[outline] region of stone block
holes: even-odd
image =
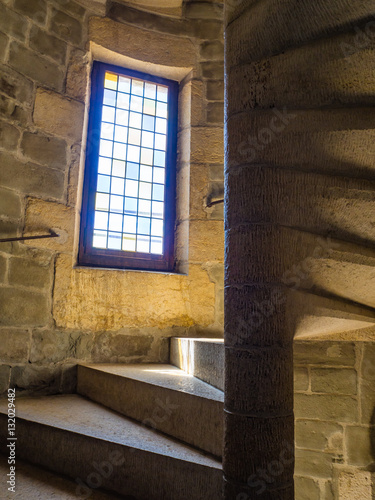
[[[194,262],[210,262],[215,261],[224,262],[224,229],[222,221],[190,221],[189,252],[190,260]]]
[[[42,289],[48,288],[51,286],[53,277],[53,270],[50,264],[40,263],[35,260],[25,258],[11,257],[9,261],[9,273],[8,280],[11,285],[17,285]]]
[[[312,392],[327,393],[351,394],[353,395],[357,394],[357,375],[356,371],[352,369],[318,368],[311,368],[311,388]]]
[[[50,31],[66,41],[75,45],[80,45],[82,40],[82,26],[80,22],[74,18],[67,14],[61,11],[53,9],[49,27]]]
[[[34,330],[32,336],[30,358],[30,362],[35,363],[54,363],[70,359],[90,360],[93,343],[93,336],[88,334],[82,334],[78,332],[49,330]]]
[[[302,341],[298,340],[294,342],[294,359],[296,364],[310,364],[334,366],[340,365],[343,366],[354,366],[356,361],[355,346],[353,342],[316,341]]]
[[[210,181],[224,181],[224,167],[221,163],[216,165],[210,165],[209,168],[209,177]]]
[[[23,154],[34,162],[54,168],[64,170],[67,166],[66,143],[64,140],[53,137],[50,137],[37,133],[24,132],[21,143],[21,150]]]
[[[0,362],[17,363],[27,363],[29,357],[30,339],[30,335],[27,330],[7,329],[1,329],[0,332],[1,339],[0,348]]]
[[[76,141],[80,141],[82,137],[84,112],[84,104],[64,97],[54,92],[46,91],[42,89],[37,90],[33,116],[35,125],[49,133]]]
[[[75,212],[73,208],[57,203],[36,199],[30,199],[26,207],[25,226],[24,232],[30,235],[36,234],[40,234],[47,231],[51,228],[60,236],[57,238],[25,241],[25,244],[35,247],[58,251],[73,252],[73,243],[75,216]]]
[[[212,61],[209,61],[201,63],[201,72],[203,77],[209,79],[219,80],[223,80],[224,78],[224,64],[221,62]]]
[[[214,41],[207,41],[202,43],[200,47],[200,53],[201,59],[210,61],[214,60],[218,60],[223,61],[224,59],[224,44],[220,41],[216,40]]]
[[[63,172],[31,163],[23,163],[13,156],[4,152],[0,153],[0,159],[2,167],[2,175],[1,180],[4,187],[18,190],[29,195],[42,196],[58,199],[62,197],[64,190],[64,176]]]
[[[81,191],[79,181],[80,167],[81,143],[75,144],[71,147],[70,162],[68,178],[68,206],[75,206],[77,202],[77,199],[80,199]]]
[[[0,121],[0,147],[9,150],[16,150],[20,136],[20,132],[17,128],[10,124],[4,121]]]
[[[360,467],[369,467],[374,465],[375,461],[375,426],[369,427],[347,426],[345,430],[345,445],[347,453],[347,462],[348,464]]]
[[[337,495],[338,500],[373,500],[373,492],[371,472],[356,470],[345,470],[338,473],[337,484],[338,488]]]
[[[190,183],[188,178],[183,180],[188,181],[186,186],[189,203],[188,205],[189,209],[188,216],[192,219],[203,219],[207,217],[204,209],[206,205],[208,185],[208,168],[203,164],[191,163],[190,168]]]
[[[85,8],[75,1],[69,0],[55,0],[54,3],[59,6],[60,6],[66,11],[74,17],[79,18],[83,18],[85,14],[86,10]],[[91,8],[91,6],[92,2],[90,0],[89,4]]]
[[[7,96],[0,95],[0,112],[4,118],[7,117],[14,121],[18,122],[23,125],[28,125],[30,122],[30,111],[26,110],[19,106],[12,100],[6,97]]]
[[[96,336],[93,348],[93,362],[105,362],[118,363],[139,360],[146,357],[151,348],[153,340],[153,336],[135,336],[107,333],[103,333]]]
[[[5,393],[8,389],[9,388],[10,376],[11,367],[6,365],[0,365],[0,394],[1,394]]]
[[[45,31],[34,25],[31,30],[30,35],[30,47],[41,54],[49,57],[59,64],[63,64],[65,63],[67,48],[67,44],[61,40],[49,34]]]
[[[32,79],[45,86],[58,90],[62,89],[64,81],[64,72],[55,64],[44,58],[34,51],[30,50],[16,42],[12,42],[10,47],[9,62],[10,66],[11,66],[22,74]],[[51,108],[50,107],[49,113],[52,117]]]
[[[209,80],[206,82],[207,88],[207,99],[210,100],[215,100],[224,101],[224,81],[222,80]]]
[[[47,5],[45,0],[14,0],[14,8],[21,13],[29,17],[34,21],[41,24],[45,22],[47,14]]]
[[[295,482],[295,496],[297,500],[321,500],[320,493],[320,487],[318,482],[311,478],[307,477],[302,477],[296,476],[294,480]]]
[[[8,238],[18,236],[21,228],[19,223],[9,220],[5,220],[0,218],[0,232],[1,238]],[[6,243],[2,243],[2,245],[6,245]]]
[[[312,395],[298,394],[295,394],[295,405],[294,409],[296,418],[302,419],[307,417],[314,419],[318,419],[337,422],[345,422],[349,423],[358,422],[358,407],[356,399],[350,396],[322,395]]]
[[[89,39],[93,42],[101,46],[131,58],[155,64],[161,65],[172,66],[177,70],[179,68],[195,68],[197,57],[196,48],[191,42],[189,38],[179,36],[177,44],[176,37],[166,34],[136,26],[132,23],[126,24],[106,18],[91,17],[89,20]]]
[[[331,481],[326,481],[323,489],[324,493],[324,500],[335,500],[334,496],[333,487],[333,482]]]
[[[375,406],[375,345],[371,343],[363,343],[363,357],[361,365],[360,378],[360,392],[361,398],[360,402],[361,406],[361,421],[365,424],[375,424],[375,414],[374,410]]]
[[[62,366],[60,365],[40,366],[33,365],[27,364],[29,365],[17,366],[12,367],[11,373],[10,386],[19,391],[26,391],[30,393],[35,392],[46,394],[53,394],[58,393],[60,389]]]
[[[30,104],[32,98],[33,90],[33,83],[29,80],[17,72],[5,67],[1,67],[0,78],[0,92],[22,103],[26,104]]]
[[[191,162],[196,163],[223,163],[224,153],[224,133],[222,128],[216,127],[196,127],[191,129]]]
[[[343,454],[343,427],[333,422],[329,422],[310,420],[297,420],[295,424],[295,429],[296,447],[338,454]],[[310,418],[310,416],[306,414],[305,419]]]
[[[0,302],[2,305],[2,314],[0,320],[0,326],[44,326],[50,322],[51,318],[50,300],[48,296],[44,294],[32,291],[28,291],[11,287],[2,287],[0,290]]]
[[[309,377],[307,368],[298,366],[294,368],[294,391],[303,392],[303,391],[307,391],[309,387]]]
[[[330,479],[332,476],[332,464],[334,459],[334,455],[310,450],[302,450],[297,448],[295,451],[295,474],[298,476]]]
[[[189,265],[189,275],[169,275],[158,273],[147,273],[134,271],[73,268],[73,260],[71,255],[59,254],[56,263],[56,275],[53,302],[53,314],[58,328],[67,328],[75,330],[114,331],[121,329],[126,324],[128,328],[151,327],[162,329],[174,326],[183,328],[198,324],[205,328],[214,323],[215,284],[210,281],[207,273],[199,266]]]
[[[89,68],[88,61],[88,54],[79,49],[73,48],[71,51],[67,74],[66,90],[67,94],[82,102],[85,102],[87,91],[88,72]]]
[[[15,12],[6,7],[3,3],[0,3],[0,31],[4,32],[11,36],[23,41],[25,39],[28,26],[27,20]]]
[[[204,92],[204,85],[202,81],[198,80],[191,80],[191,99],[190,108],[191,106],[190,114],[191,112],[190,121],[190,126],[194,127],[203,124],[205,120],[205,116],[204,109],[205,111]]]
[[[7,35],[3,33],[0,32],[0,62],[4,62],[4,61],[6,54],[6,47],[7,49],[9,39]]]
[[[223,124],[224,120],[224,103],[220,102],[214,102],[212,103],[208,103],[207,108],[207,122],[210,123],[218,123]]]
[[[1,255],[0,258],[0,282],[4,282],[7,272],[7,260],[5,256]]]
[[[208,20],[217,19],[223,19],[223,6],[217,3],[197,2],[187,2],[185,8],[185,15],[187,18],[198,19],[210,19]]]

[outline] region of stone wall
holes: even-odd
[[[0,5],[0,238],[44,234],[52,227],[60,236],[55,239],[33,240],[22,243],[0,243],[0,287],[1,319],[0,389],[2,393],[11,384],[24,394],[33,391],[52,393],[74,391],[76,364],[78,360],[120,362],[166,361],[168,356],[168,337],[175,335],[223,335],[223,215],[222,204],[207,208],[208,202],[223,196],[223,71],[222,2],[191,2],[184,4],[180,16],[170,17],[118,4],[67,0],[1,0]],[[163,67],[182,75],[180,99],[178,179],[177,261],[180,273],[169,274],[75,267],[88,100],[88,84],[92,58],[118,62],[117,56],[153,66],[163,74]]]
[[[295,371],[296,462],[295,479],[297,500],[371,500],[375,495],[373,474],[375,462],[375,346],[373,342],[349,341],[304,341],[296,340],[294,347]]]

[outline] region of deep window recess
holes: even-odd
[[[79,256],[79,264],[110,267],[173,271],[174,262],[175,188],[178,83],[173,81],[101,63],[95,62],[93,67],[90,111],[82,210]]]

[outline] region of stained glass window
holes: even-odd
[[[91,184],[86,197],[89,205],[86,212],[89,216],[84,241],[80,249],[81,261],[89,246],[93,255],[103,256],[107,250],[119,262],[122,258],[129,262],[135,257],[138,265],[145,262],[148,254],[155,265],[158,259],[171,263],[171,232],[174,222],[174,200],[173,189],[176,134],[176,83],[166,80],[130,71],[115,71],[107,65],[96,63],[96,82],[91,103],[89,134],[95,130],[98,137],[87,158],[85,184]]]

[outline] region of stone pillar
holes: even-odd
[[[293,477],[294,455],[293,388],[293,333],[286,325],[284,304],[279,277],[281,250],[277,243],[278,229],[267,208],[267,192],[274,188],[272,180],[269,184],[264,177],[264,167],[252,163],[257,157],[257,150],[264,147],[263,143],[256,144],[257,132],[252,118],[256,112],[251,105],[251,95],[247,83],[248,73],[244,73],[245,78],[233,79],[229,77],[234,67],[245,67],[249,62],[249,55],[243,50],[247,43],[248,33],[246,25],[241,22],[241,12],[237,13],[233,0],[228,0],[227,10],[226,53],[226,79],[231,88],[227,89],[226,158],[226,225],[225,360],[226,375],[225,402],[224,497],[229,500],[292,500],[294,496]],[[255,2],[248,0],[242,3],[242,9],[247,10]],[[238,136],[245,126],[247,130],[242,142],[238,144]],[[234,160],[232,152],[234,146],[239,154],[242,162]],[[264,127],[261,139],[268,141],[270,132]],[[276,113],[274,117],[275,127],[280,125]],[[242,118],[241,129],[237,118],[240,112]],[[237,27],[231,30],[231,23]]]
[[[314,296],[331,307],[326,298],[346,299],[348,286],[340,288],[340,279],[346,273],[352,289],[361,281],[349,279],[354,267],[340,265],[340,252],[332,253],[331,236],[340,240],[332,245],[351,254],[350,241],[368,239],[365,220],[356,223],[355,210],[346,210],[355,190],[358,201],[370,188],[366,181],[374,178],[370,119],[375,89],[371,75],[373,65],[374,35],[373,0],[354,3],[350,0],[319,0],[312,2],[293,0],[226,0],[226,124],[225,193],[226,201],[225,229],[226,239],[225,275],[225,347],[226,354],[224,476],[224,498],[232,500],[290,500],[294,499],[293,482],[293,338],[296,325],[302,327],[301,316],[315,317]],[[355,301],[364,304],[370,300],[356,291]],[[324,252],[319,245],[319,239],[327,243]],[[341,203],[346,197],[348,201],[343,211]],[[330,271],[330,280],[321,279]]]

